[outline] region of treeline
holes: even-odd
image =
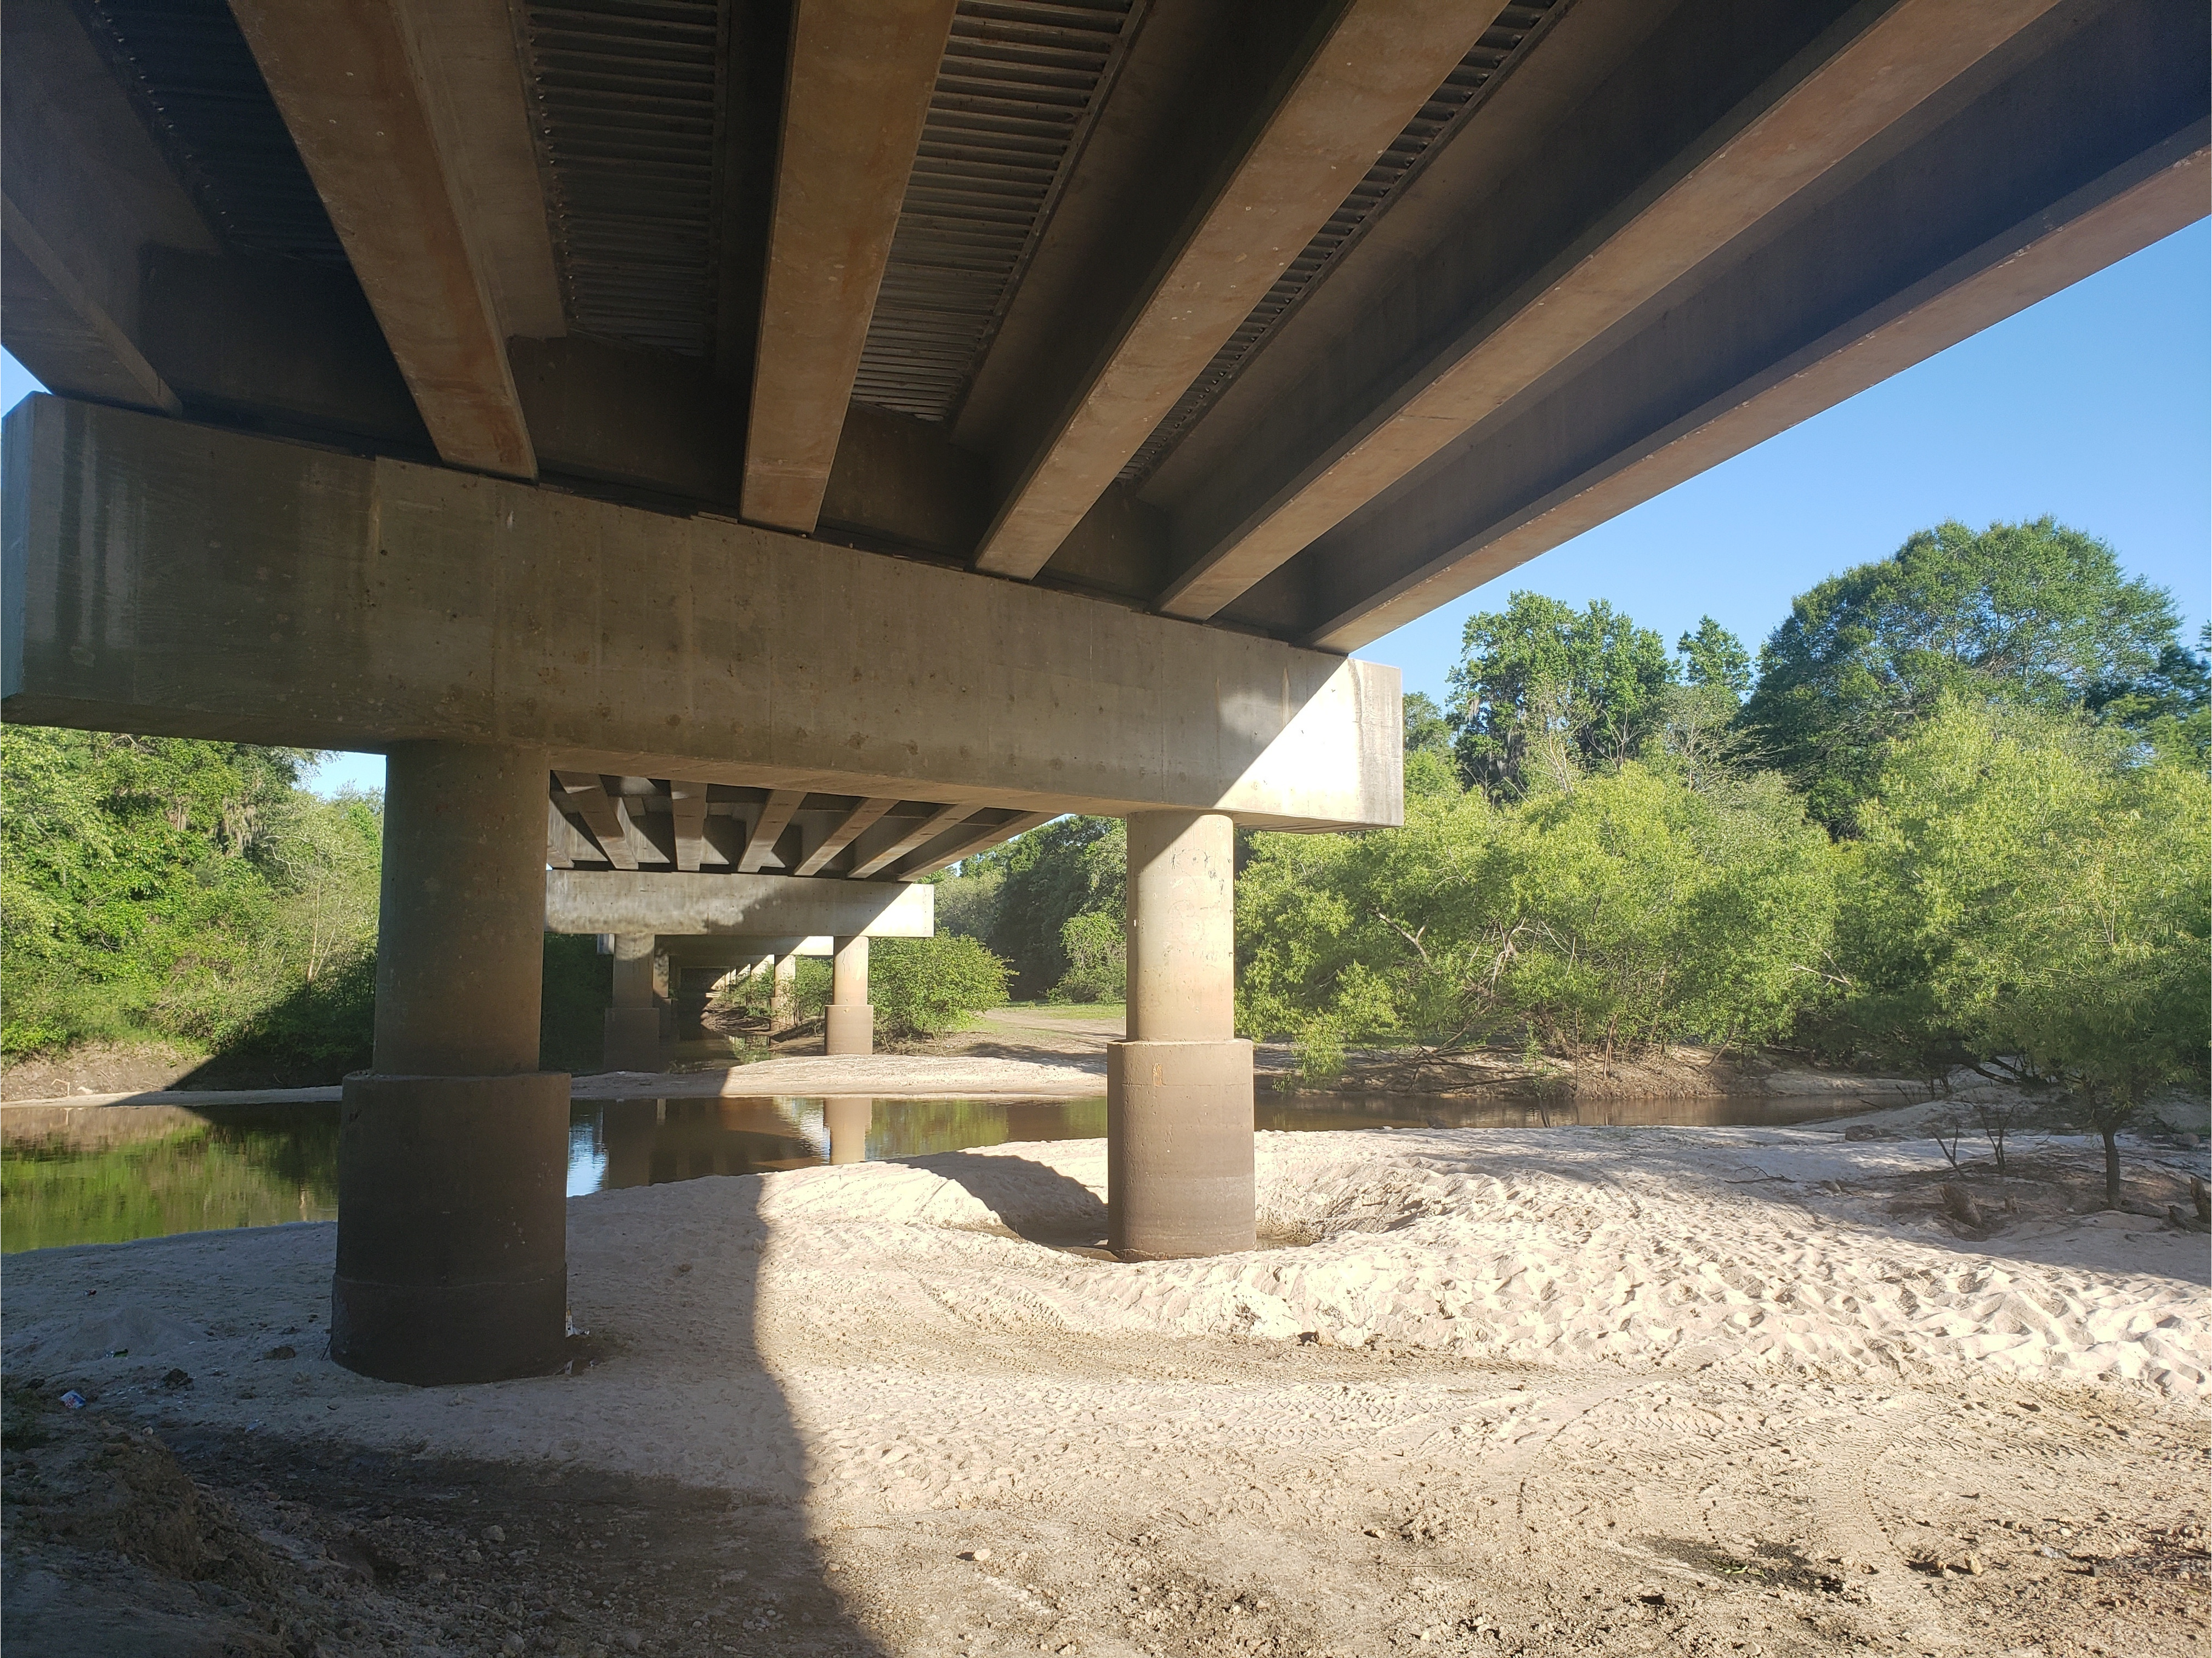
[[[156,1045],[180,1053],[193,1085],[272,1086],[331,1083],[371,1063],[382,805],[374,793],[321,799],[300,783],[317,756],[309,750],[9,726],[0,730],[0,1058],[61,1055],[92,1044]],[[1006,966],[969,937],[877,940],[871,959],[871,993],[887,1039],[934,1035],[1006,999]],[[547,935],[541,1013],[541,1064],[586,1072],[599,1068],[611,966],[589,936]],[[801,1017],[817,1017],[830,993],[828,963],[801,963]]]
[[[1677,1043],[1796,1046],[1834,1060],[1901,1066],[1931,1078],[1973,1063],[2068,1086],[2094,1118],[2124,1112],[2159,1084],[2205,1077],[2208,1049],[2208,847],[2212,847],[2206,653],[2185,647],[2170,596],[2123,573],[2106,544],[2045,520],[1974,531],[1948,523],[1802,595],[1756,658],[1709,618],[1674,646],[1600,602],[1581,611],[1528,592],[1468,622],[1449,708],[1408,698],[1407,828],[1354,836],[1257,835],[1238,890],[1243,1017],[1249,1032],[1296,1035],[1321,1069],[1348,1042],[1510,1045],[1577,1057]]]
[[[11,726],[0,732],[0,1046],[10,1058],[99,1042],[157,1042],[228,1060],[231,1075],[329,1078],[367,1062],[374,1001],[374,945],[380,859],[380,801],[366,794],[323,800],[299,786],[307,751]]]
[[[1497,1048],[1563,1058],[1631,1054],[1666,1044],[1791,1047],[1828,1060],[1943,1076],[1962,1063],[2067,1085],[2094,1115],[2122,1113],[2160,1084],[2205,1078],[2208,1050],[2208,852],[2212,847],[2206,651],[2185,646],[2170,596],[2123,573],[2108,545],[2046,519],[1975,531],[1947,523],[1805,593],[1756,655],[1709,618],[1674,645],[1601,601],[1581,610],[1526,592],[1468,621],[1448,703],[1406,699],[1407,826],[1372,834],[1239,835],[1239,1017],[1246,1035],[1296,1039],[1310,1072],[1328,1072],[1352,1043]],[[1066,818],[970,862],[940,888],[939,918],[1010,958],[1019,996],[1119,999],[1124,844],[1112,820]]]
[[[382,811],[374,793],[321,799],[300,784],[316,756],[308,750],[13,726],[0,729],[0,1052],[9,1060],[104,1043],[161,1045],[200,1059],[191,1083],[247,1086],[331,1083],[371,1060]],[[544,974],[544,1062],[556,1068],[596,1068],[611,972],[590,938],[548,937]]]
[[[977,940],[1007,963],[1009,993],[1017,999],[1093,1004],[1121,1002],[1125,993],[1126,952],[1124,929],[1127,847],[1125,826],[1121,819],[1077,816],[1060,818],[963,862],[938,882],[937,914],[939,930]]]

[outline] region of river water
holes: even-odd
[[[338,1107],[332,1103],[270,1106],[156,1106],[11,1110],[0,1114],[0,1252],[130,1239],[183,1232],[335,1218]],[[1018,1141],[1103,1137],[1106,1101],[1099,1096],[1071,1100],[696,1098],[576,1104],[571,1110],[568,1188],[570,1195],[693,1178],[799,1168],[829,1161],[833,1127],[842,1137],[840,1160],[896,1158]],[[1349,1098],[1261,1095],[1255,1115],[1261,1129],[1322,1132],[1407,1127],[1782,1125],[1837,1115],[1849,1106],[1837,1101],[1679,1096],[1541,1104],[1402,1096]]]

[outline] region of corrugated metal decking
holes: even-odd
[[[1130,0],[960,0],[853,393],[854,399],[933,422],[949,419],[967,387],[1048,216],[1069,161],[1137,18]]]
[[[1118,477],[1126,486],[1139,486],[1227,387],[1261,343],[1290,313],[1331,262],[1353,243],[1375,213],[1413,177],[1438,140],[1480,105],[1483,94],[1523,58],[1547,27],[1565,11],[1573,0],[1522,0],[1506,8],[1282,275],[1186,391]]]
[[[238,250],[345,268],[348,260],[323,204],[226,0],[84,0],[79,13],[146,118],[146,123],[212,229]]]
[[[528,3],[523,15],[549,217],[570,330],[696,357],[708,354],[713,333],[714,173],[722,5],[716,0],[572,0],[563,4]]]

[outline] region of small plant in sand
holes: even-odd
[[[2006,1149],[2008,1139],[2027,1109],[2026,1102],[2015,1097],[1975,1103],[1971,1109],[1977,1127],[1990,1147],[1999,1180],[2007,1175]]]

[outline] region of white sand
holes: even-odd
[[[1433,1350],[1475,1360],[1761,1372],[1788,1367],[1853,1381],[1970,1372],[2053,1384],[2119,1383],[2191,1401],[2212,1394],[2212,1324],[2204,1241],[2116,1214],[2016,1227],[1984,1246],[1891,1220],[1865,1181],[1942,1166],[1929,1142],[1853,1143],[1807,1130],[1410,1131],[1257,1136],[1262,1231],[1312,1242],[1215,1260],[1127,1265],[1071,1254],[995,1232],[1097,1220],[1104,1193],[1103,1141],[1016,1145],[889,1163],[696,1181],[571,1199],[572,1298],[579,1321],[634,1351],[690,1368],[750,1341],[754,1322],[771,1347],[783,1322],[832,1335],[857,1318],[878,1324],[892,1300],[951,1311],[963,1332],[1019,1343],[1152,1333]],[[310,1224],[36,1253],[9,1259],[6,1350],[11,1368],[55,1368],[102,1387],[175,1359],[199,1368],[249,1366],[276,1322],[299,1326],[307,1353],[325,1292],[334,1229]],[[385,1395],[370,1416],[397,1436],[446,1422],[442,1397],[381,1388],[318,1364],[308,1396],[259,1399],[233,1414],[269,1420],[369,1390]],[[567,1448],[534,1432],[501,1448],[526,1454]],[[742,1296],[726,1321],[715,1297]]]
[[[8,1257],[5,1355],[12,1373],[87,1389],[102,1411],[416,1450],[665,1475],[801,1508],[853,1612],[891,1654],[1494,1651],[1501,1622],[1520,1631],[1504,1650],[1644,1651],[1652,1617],[1692,1642],[1908,1642],[1910,1651],[2007,1651],[2075,1600],[2066,1549],[2123,1552],[2199,1518],[2212,1333],[2204,1240],[2112,1217],[2018,1226],[1981,1245],[1889,1218],[1878,1181],[1941,1166],[1928,1142],[1852,1143],[1806,1130],[1588,1130],[1262,1134],[1257,1141],[1264,1224],[1316,1241],[1226,1259],[1129,1266],[1059,1252],[1003,1231],[1096,1222],[1105,1171],[1100,1142],[1012,1145],[892,1163],[693,1181],[572,1199],[569,1248],[574,1315],[613,1351],[580,1376],[422,1391],[352,1376],[321,1358],[334,1227],[307,1224]],[[1850,1574],[1845,1591],[1768,1593],[1697,1563],[1771,1540]],[[1144,1599],[1149,1583],[1246,1599],[1212,1615],[1251,1633],[1218,1648]],[[1972,1551],[1994,1572],[1961,1600],[1909,1563]],[[2193,1651],[2202,1623],[2166,1618],[2148,1651]],[[173,1364],[196,1377],[182,1392],[159,1386]],[[985,1545],[989,1570],[953,1558]]]

